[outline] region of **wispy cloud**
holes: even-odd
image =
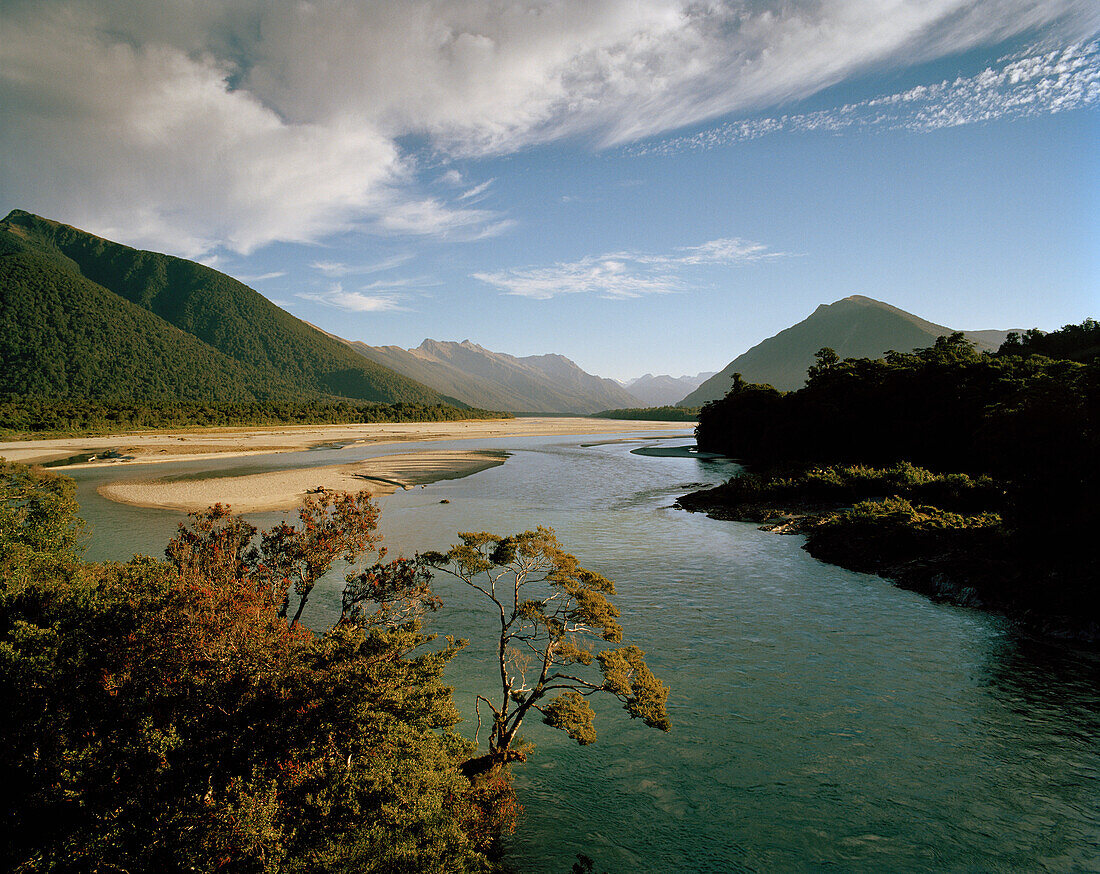
[[[1063,43],[1094,38],[1100,23],[1097,0],[707,0],[514,0],[388,0],[384,3],[308,2],[181,3],[164,0],[3,0],[0,4],[0,189],[12,204],[26,204],[112,238],[199,258],[223,248],[246,253],[273,241],[312,242],[350,230],[471,240],[502,232],[506,216],[470,207],[479,194],[433,199],[423,191],[430,184],[407,144],[421,142],[438,160],[432,171],[456,190],[469,182],[446,165],[458,158],[498,155],[565,138],[581,138],[600,147],[622,145],[737,112],[756,112],[814,94],[857,75],[899,68],[1028,35],[1052,35]],[[995,113],[1032,111],[983,106],[980,82],[977,95],[928,114],[913,124],[934,127]],[[911,118],[921,98],[898,97],[906,106],[866,106],[856,113]],[[1042,93],[1003,86],[1012,100],[1053,108],[1057,103]],[[818,119],[775,120],[780,126],[845,124],[843,112]],[[731,137],[758,136],[759,124]]]
[[[476,202],[482,199],[484,195],[496,179],[490,179],[462,193],[458,198],[459,201],[467,201]]]
[[[710,241],[698,246],[683,247],[670,254],[658,254],[623,252],[586,257],[572,262],[560,262],[546,267],[528,267],[496,272],[473,274],[473,278],[501,289],[504,293],[538,299],[547,299],[563,294],[588,293],[611,299],[630,299],[652,294],[665,294],[683,291],[692,286],[682,274],[684,269],[706,265],[733,265],[783,257],[784,253],[769,251],[765,245],[736,238],[726,238]]]
[[[313,262],[310,266],[314,269],[329,277],[336,278],[352,275],[370,274],[390,270],[405,264],[415,257],[413,253],[400,253],[377,262],[354,265],[341,262],[329,261],[321,261]]]
[[[409,200],[393,206],[377,218],[372,227],[376,232],[438,237],[455,241],[469,241],[496,236],[513,226],[514,222],[507,219],[499,219],[492,213],[484,210],[464,208],[447,205],[434,199]]]
[[[1100,40],[1006,60],[973,76],[955,78],[817,112],[751,119],[721,125],[691,136],[672,138],[627,149],[629,155],[668,155],[727,146],[781,132],[838,132],[850,129],[905,130],[923,132],[998,120],[1052,114],[1100,104]]]
[[[248,283],[261,282],[283,277],[286,275],[286,271],[273,271],[267,273],[251,275],[243,275],[235,277],[241,282],[248,284]]]
[[[339,309],[356,312],[385,312],[403,310],[398,294],[376,293],[369,294],[358,291],[346,291],[340,283],[335,283],[323,292],[299,292],[296,297]]]

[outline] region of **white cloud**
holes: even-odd
[[[585,257],[577,261],[559,263],[545,267],[531,267],[472,275],[478,280],[497,287],[508,294],[538,299],[546,299],[563,294],[589,293],[612,299],[630,299],[649,294],[664,294],[682,291],[690,287],[682,275],[683,269],[703,265],[731,265],[784,257],[784,253],[770,252],[765,245],[735,238],[712,240],[701,245],[681,248],[674,254],[656,254],[624,252]]]
[[[347,229],[471,240],[503,231],[505,218],[470,206],[476,195],[451,200],[426,196],[417,164],[401,145],[411,136],[434,151],[433,172],[454,189],[465,183],[462,174],[445,166],[456,157],[507,153],[531,144],[579,134],[603,145],[624,143],[736,111],[751,111],[806,96],[856,74],[940,57],[1024,33],[1053,33],[1066,40],[1093,34],[1100,23],[1096,0],[820,0],[809,4],[780,0],[602,0],[388,0],[384,4],[325,0],[280,5],[257,0],[181,3],[164,0],[6,0],[0,7],[0,189],[8,201],[129,242],[196,256],[225,246],[245,253],[273,240],[314,241]]]
[[[261,282],[283,277],[286,275],[286,271],[275,271],[256,275],[244,275],[235,277],[241,282],[247,284],[257,282]]]
[[[1006,60],[977,74],[914,87],[905,91],[811,113],[761,118],[724,124],[692,136],[673,138],[629,148],[631,155],[661,155],[726,146],[781,132],[837,132],[849,129],[905,130],[923,132],[970,124],[1061,112],[1100,104],[1100,42],[1096,41]]]
[[[458,200],[463,201],[469,201],[476,202],[482,199],[495,180],[496,179],[489,179],[471,188],[459,195]]]
[[[406,263],[416,257],[411,253],[400,253],[374,263],[355,265],[350,265],[342,262],[324,261],[313,262],[310,266],[325,275],[333,278],[359,274],[368,274],[390,270]]]
[[[296,297],[336,308],[356,312],[385,312],[403,309],[398,294],[366,294],[355,291],[345,291],[341,283],[334,283],[324,292],[298,292]]]

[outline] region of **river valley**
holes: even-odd
[[[535,722],[524,727],[537,749],[515,773],[524,815],[508,846],[508,861],[519,872],[566,874],[579,852],[594,858],[597,872],[847,871],[1083,871],[1100,869],[1100,657],[1093,652],[1021,637],[998,617],[929,601],[880,579],[820,563],[800,549],[801,538],[760,532],[751,524],[715,520],[671,508],[679,494],[726,479],[738,468],[724,459],[639,455],[634,448],[687,446],[689,437],[622,435],[527,437],[320,449],[270,456],[148,465],[149,476],[232,475],[340,463],[419,448],[507,450],[507,463],[462,479],[439,482],[382,497],[382,531],[391,555],[447,547],[460,531],[515,532],[541,524],[553,526],[567,549],[616,582],[626,641],[645,648],[650,666],[669,686],[670,735],[648,729],[615,708],[596,703],[598,742],[585,748]],[[136,552],[160,555],[183,514],[112,503],[96,493],[99,486],[125,474],[121,467],[74,470],[82,513],[90,523],[89,559],[124,559]],[[472,639],[448,671],[471,736],[474,694],[493,689],[489,646],[493,618],[476,599],[437,579],[446,607],[429,619],[434,630]],[[342,575],[334,572],[314,594],[309,622],[319,628],[338,613]],[[266,527],[284,514],[250,514],[249,520]]]

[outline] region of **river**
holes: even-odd
[[[678,494],[726,479],[736,468],[725,460],[638,456],[635,447],[686,445],[688,438],[617,442],[600,437],[519,438],[423,444],[427,448],[495,448],[514,453],[502,467],[382,498],[382,529],[391,556],[451,544],[459,530],[515,531],[551,524],[566,547],[617,584],[626,640],[645,648],[650,666],[670,687],[671,734],[650,730],[612,706],[597,706],[599,742],[583,748],[538,723],[524,727],[537,749],[517,772],[517,791],[526,812],[508,844],[508,861],[519,872],[567,874],[578,852],[594,858],[598,872],[864,871],[1100,871],[1100,657],[1092,652],[1022,637],[998,617],[933,602],[880,580],[818,562],[800,549],[801,538],[760,532],[749,524],[712,520],[671,508]],[[138,551],[159,556],[182,515],[112,504],[96,495],[96,485],[135,470],[114,467],[74,471],[83,514],[92,527],[88,557],[121,560]],[[449,668],[460,710],[472,717],[472,694],[492,688],[488,633],[493,619],[471,595],[438,581],[446,606],[430,620],[436,630],[473,639]],[[142,468],[141,475],[192,475],[326,464],[420,448],[404,443],[394,447],[360,447]],[[320,626],[338,610],[340,576],[334,575],[315,592],[310,620]],[[264,526],[281,516],[267,513],[249,518]]]

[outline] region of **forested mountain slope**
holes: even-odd
[[[0,379],[0,391],[11,394],[138,400],[150,398],[253,400],[287,397],[341,397],[364,401],[434,403],[447,400],[440,393],[370,361],[283,310],[237,280],[201,264],[166,255],[134,249],[16,209],[0,223],[0,268],[4,290],[0,342],[6,372]]]

